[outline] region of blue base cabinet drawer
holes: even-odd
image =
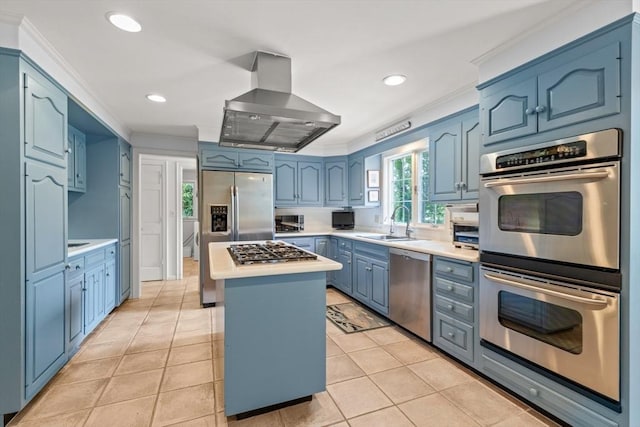
[[[453,260],[439,258],[435,258],[434,265],[434,274],[446,275],[457,280],[463,280],[469,282],[474,282],[473,266],[471,264],[463,262],[457,262]]]
[[[467,324],[456,320],[441,313],[436,311],[434,317],[434,344],[443,349],[451,353],[455,356],[469,362],[473,362],[474,336],[474,328]]]
[[[444,297],[440,295],[435,295],[435,303],[436,307],[439,312],[446,313],[450,316],[470,323],[474,323],[474,307],[470,305],[466,304]]]
[[[505,363],[500,362],[497,355],[484,349],[482,356],[482,371],[491,378],[497,381],[524,398],[555,415],[574,426],[601,426],[612,427],[620,425],[571,399],[563,393],[554,390],[533,379],[531,375],[526,375],[513,369]]]

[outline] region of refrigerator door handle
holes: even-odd
[[[235,208],[236,204],[235,193],[235,186],[230,186],[231,206],[231,211],[229,216],[230,218],[230,240],[233,241],[237,240],[236,233],[236,226],[235,221],[236,223]]]
[[[237,186],[235,186],[234,189],[235,197],[234,202],[235,200],[235,209],[233,213],[235,230],[234,229],[235,236],[235,240],[240,240],[240,227],[239,220],[240,216],[239,214],[240,206],[239,191]]]

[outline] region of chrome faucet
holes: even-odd
[[[410,239],[410,233],[414,231],[410,229],[410,219],[411,213],[409,209],[404,205],[398,205],[394,210],[390,218],[390,229],[389,233],[391,236],[394,232],[394,223],[396,216],[397,211],[402,207],[405,211],[407,215],[407,224],[405,232],[406,237]]]

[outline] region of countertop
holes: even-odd
[[[68,247],[68,257],[73,257],[84,254],[99,248],[110,245],[110,244],[117,243],[118,239],[69,239],[67,243],[89,243],[86,245],[75,247]]]
[[[227,249],[231,244],[238,244],[239,242],[214,242],[209,244],[209,253],[210,277],[214,280],[256,277],[289,274],[305,273],[329,271],[342,269],[342,264],[318,255],[316,260],[298,261],[268,264],[236,265],[230,255]],[[251,242],[241,242],[242,244],[259,243],[264,243],[264,241],[255,241]]]
[[[278,233],[274,234],[276,239],[282,239],[299,237],[322,236],[328,235],[391,247],[435,255],[448,257],[465,261],[474,262],[479,262],[479,250],[456,248],[452,243],[443,241],[418,239],[406,241],[383,241],[370,239],[362,236],[378,236],[384,234],[371,232],[352,230],[347,231],[329,230],[329,231]]]

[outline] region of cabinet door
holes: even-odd
[[[127,186],[131,186],[131,146],[124,141],[119,141],[120,161],[120,185]]]
[[[119,284],[120,296],[120,302],[122,302],[129,297],[130,291],[130,285],[131,281],[130,272],[130,243],[122,243],[120,247],[119,272],[119,276],[120,280]]]
[[[353,296],[363,301],[368,304],[370,300],[371,292],[371,265],[367,258],[356,255],[354,257],[355,267],[353,285]]]
[[[120,188],[120,231],[119,240],[122,242],[128,242],[130,239],[130,235],[131,201],[131,191],[126,188]]]
[[[338,239],[334,237],[330,237],[328,240],[328,247],[327,249],[328,253],[327,257],[339,263],[338,259],[339,255],[338,248]],[[334,285],[336,281],[337,271],[335,270],[327,272],[328,282]]]
[[[364,204],[364,159],[360,157],[349,159],[348,164],[349,199],[349,205],[355,206]]]
[[[74,179],[74,185],[75,189],[82,192],[86,192],[86,139],[84,134],[80,133],[76,133],[74,136],[74,151],[68,155],[74,157],[75,172]]]
[[[67,96],[42,76],[24,73],[24,120],[25,156],[55,165],[65,169],[67,165]]]
[[[274,165],[274,154],[267,154],[247,153],[242,151],[238,153],[238,162],[239,168],[244,170],[259,171],[272,172]]]
[[[104,317],[105,313],[104,296],[104,264],[89,270],[85,273],[85,293],[84,316],[84,333],[89,334]]]
[[[620,46],[618,42],[589,53],[573,61],[540,75],[538,79],[538,110],[543,110],[538,113],[538,130],[543,131],[593,119],[620,112]]]
[[[61,271],[57,273],[37,281],[28,281],[26,288],[26,300],[25,309],[26,321],[25,358],[26,362],[25,373],[26,398],[30,398],[39,391],[66,361],[65,312],[65,284],[64,273]]]
[[[68,154],[67,157],[67,182],[68,190],[72,190],[75,185],[75,154],[75,145],[74,140],[75,136],[73,128],[69,127],[68,129],[67,142],[68,146],[67,150]]]
[[[66,170],[54,166],[36,162],[27,162],[25,166],[26,178],[25,176],[26,238],[25,246],[26,254],[26,280],[34,283],[44,278],[63,272],[66,264],[67,254],[67,181]]]
[[[484,145],[489,145],[504,140],[531,134],[537,132],[537,122],[535,108],[537,104],[537,86],[535,76],[523,81],[517,82],[506,88],[493,93],[491,87],[484,89],[480,101],[481,122],[483,123]]]
[[[343,265],[342,269],[336,272],[336,281],[337,287],[349,295],[353,295],[352,264],[352,252],[348,251],[340,251],[337,261]]]
[[[322,162],[310,162],[302,161],[298,163],[298,205],[315,206],[322,206],[323,199],[322,190]]]
[[[371,261],[371,269],[369,273],[371,277],[371,307],[384,314],[388,314],[389,305],[388,300],[388,295],[389,291],[388,286],[388,272],[387,263],[379,261]]]
[[[453,122],[433,129],[429,134],[430,180],[430,197],[431,201],[444,201],[459,200],[461,192],[461,167],[460,163],[461,155],[461,126],[459,120],[453,120]]]
[[[105,292],[104,301],[104,307],[105,315],[111,312],[111,310],[115,307],[116,303],[116,291],[117,293],[116,284],[117,284],[116,277],[116,268],[115,259],[112,259],[105,264],[105,277],[104,288]]]
[[[347,165],[346,161],[329,161],[325,163],[325,206],[343,206],[347,205]]]
[[[461,164],[462,172],[462,199],[467,200],[477,200],[479,188],[479,165],[481,138],[480,124],[477,118],[462,121],[462,143],[461,148],[462,160]]]
[[[295,161],[281,161],[276,160],[275,165],[275,206],[291,206],[297,204],[297,165]]]
[[[83,335],[83,304],[84,274],[75,272],[67,276],[66,286],[67,327],[67,349],[71,351],[79,345]]]
[[[329,257],[329,238],[316,238],[315,241],[315,250],[314,252],[319,255],[325,257]]]
[[[222,169],[233,170],[237,169],[239,165],[238,152],[234,150],[213,148],[203,148],[201,151],[201,156],[200,160],[202,168],[215,169]]]

